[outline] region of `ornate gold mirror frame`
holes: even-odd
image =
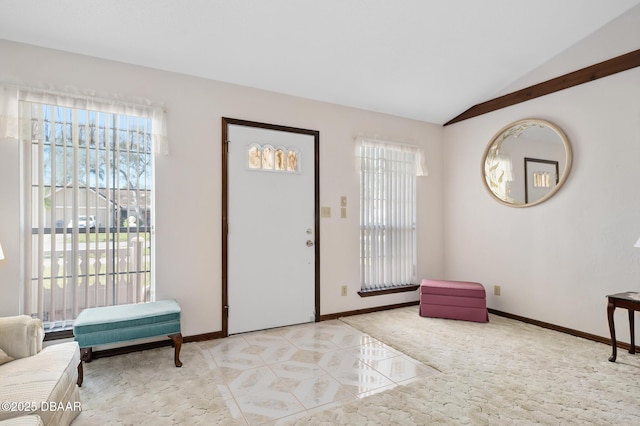
[[[512,123],[500,129],[490,141],[483,154],[481,172],[484,185],[488,192],[497,202],[512,207],[529,207],[540,204],[555,195],[567,180],[572,165],[572,151],[570,143],[564,132],[557,126],[547,121],[539,119],[524,119]]]

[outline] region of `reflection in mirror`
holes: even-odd
[[[527,119],[512,123],[502,129],[492,138],[484,152],[482,167],[483,181],[490,194],[501,203],[513,207],[526,207],[538,204],[548,199],[555,194],[566,180],[571,166],[572,154],[570,143],[562,130],[548,121],[536,119]]]

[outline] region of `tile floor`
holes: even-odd
[[[217,370],[222,376],[224,384],[219,385],[219,391],[224,398],[233,417],[249,425],[274,424],[306,416],[314,410],[323,410],[361,398],[438,373],[432,369],[346,324],[336,320],[273,329],[236,335],[223,339],[198,343],[211,369]]]

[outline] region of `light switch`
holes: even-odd
[[[341,196],[340,200],[341,206],[342,207],[347,207],[347,197],[345,196]]]
[[[329,207],[321,207],[321,211],[320,213],[322,218],[327,218],[331,217],[331,208]]]
[[[346,207],[341,207],[341,218],[346,218],[347,216],[347,211]]]

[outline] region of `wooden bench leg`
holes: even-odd
[[[183,365],[179,358],[182,342],[183,340],[181,332],[176,334],[174,334],[167,336],[173,341],[174,347],[174,363],[176,367],[180,367]]]
[[[80,349],[81,361],[87,362],[91,362],[92,360],[92,348],[90,347],[86,347],[88,348],[82,348]]]
[[[83,361],[81,360],[78,365],[77,370],[78,368],[78,377],[77,384],[80,388],[83,382]]]

